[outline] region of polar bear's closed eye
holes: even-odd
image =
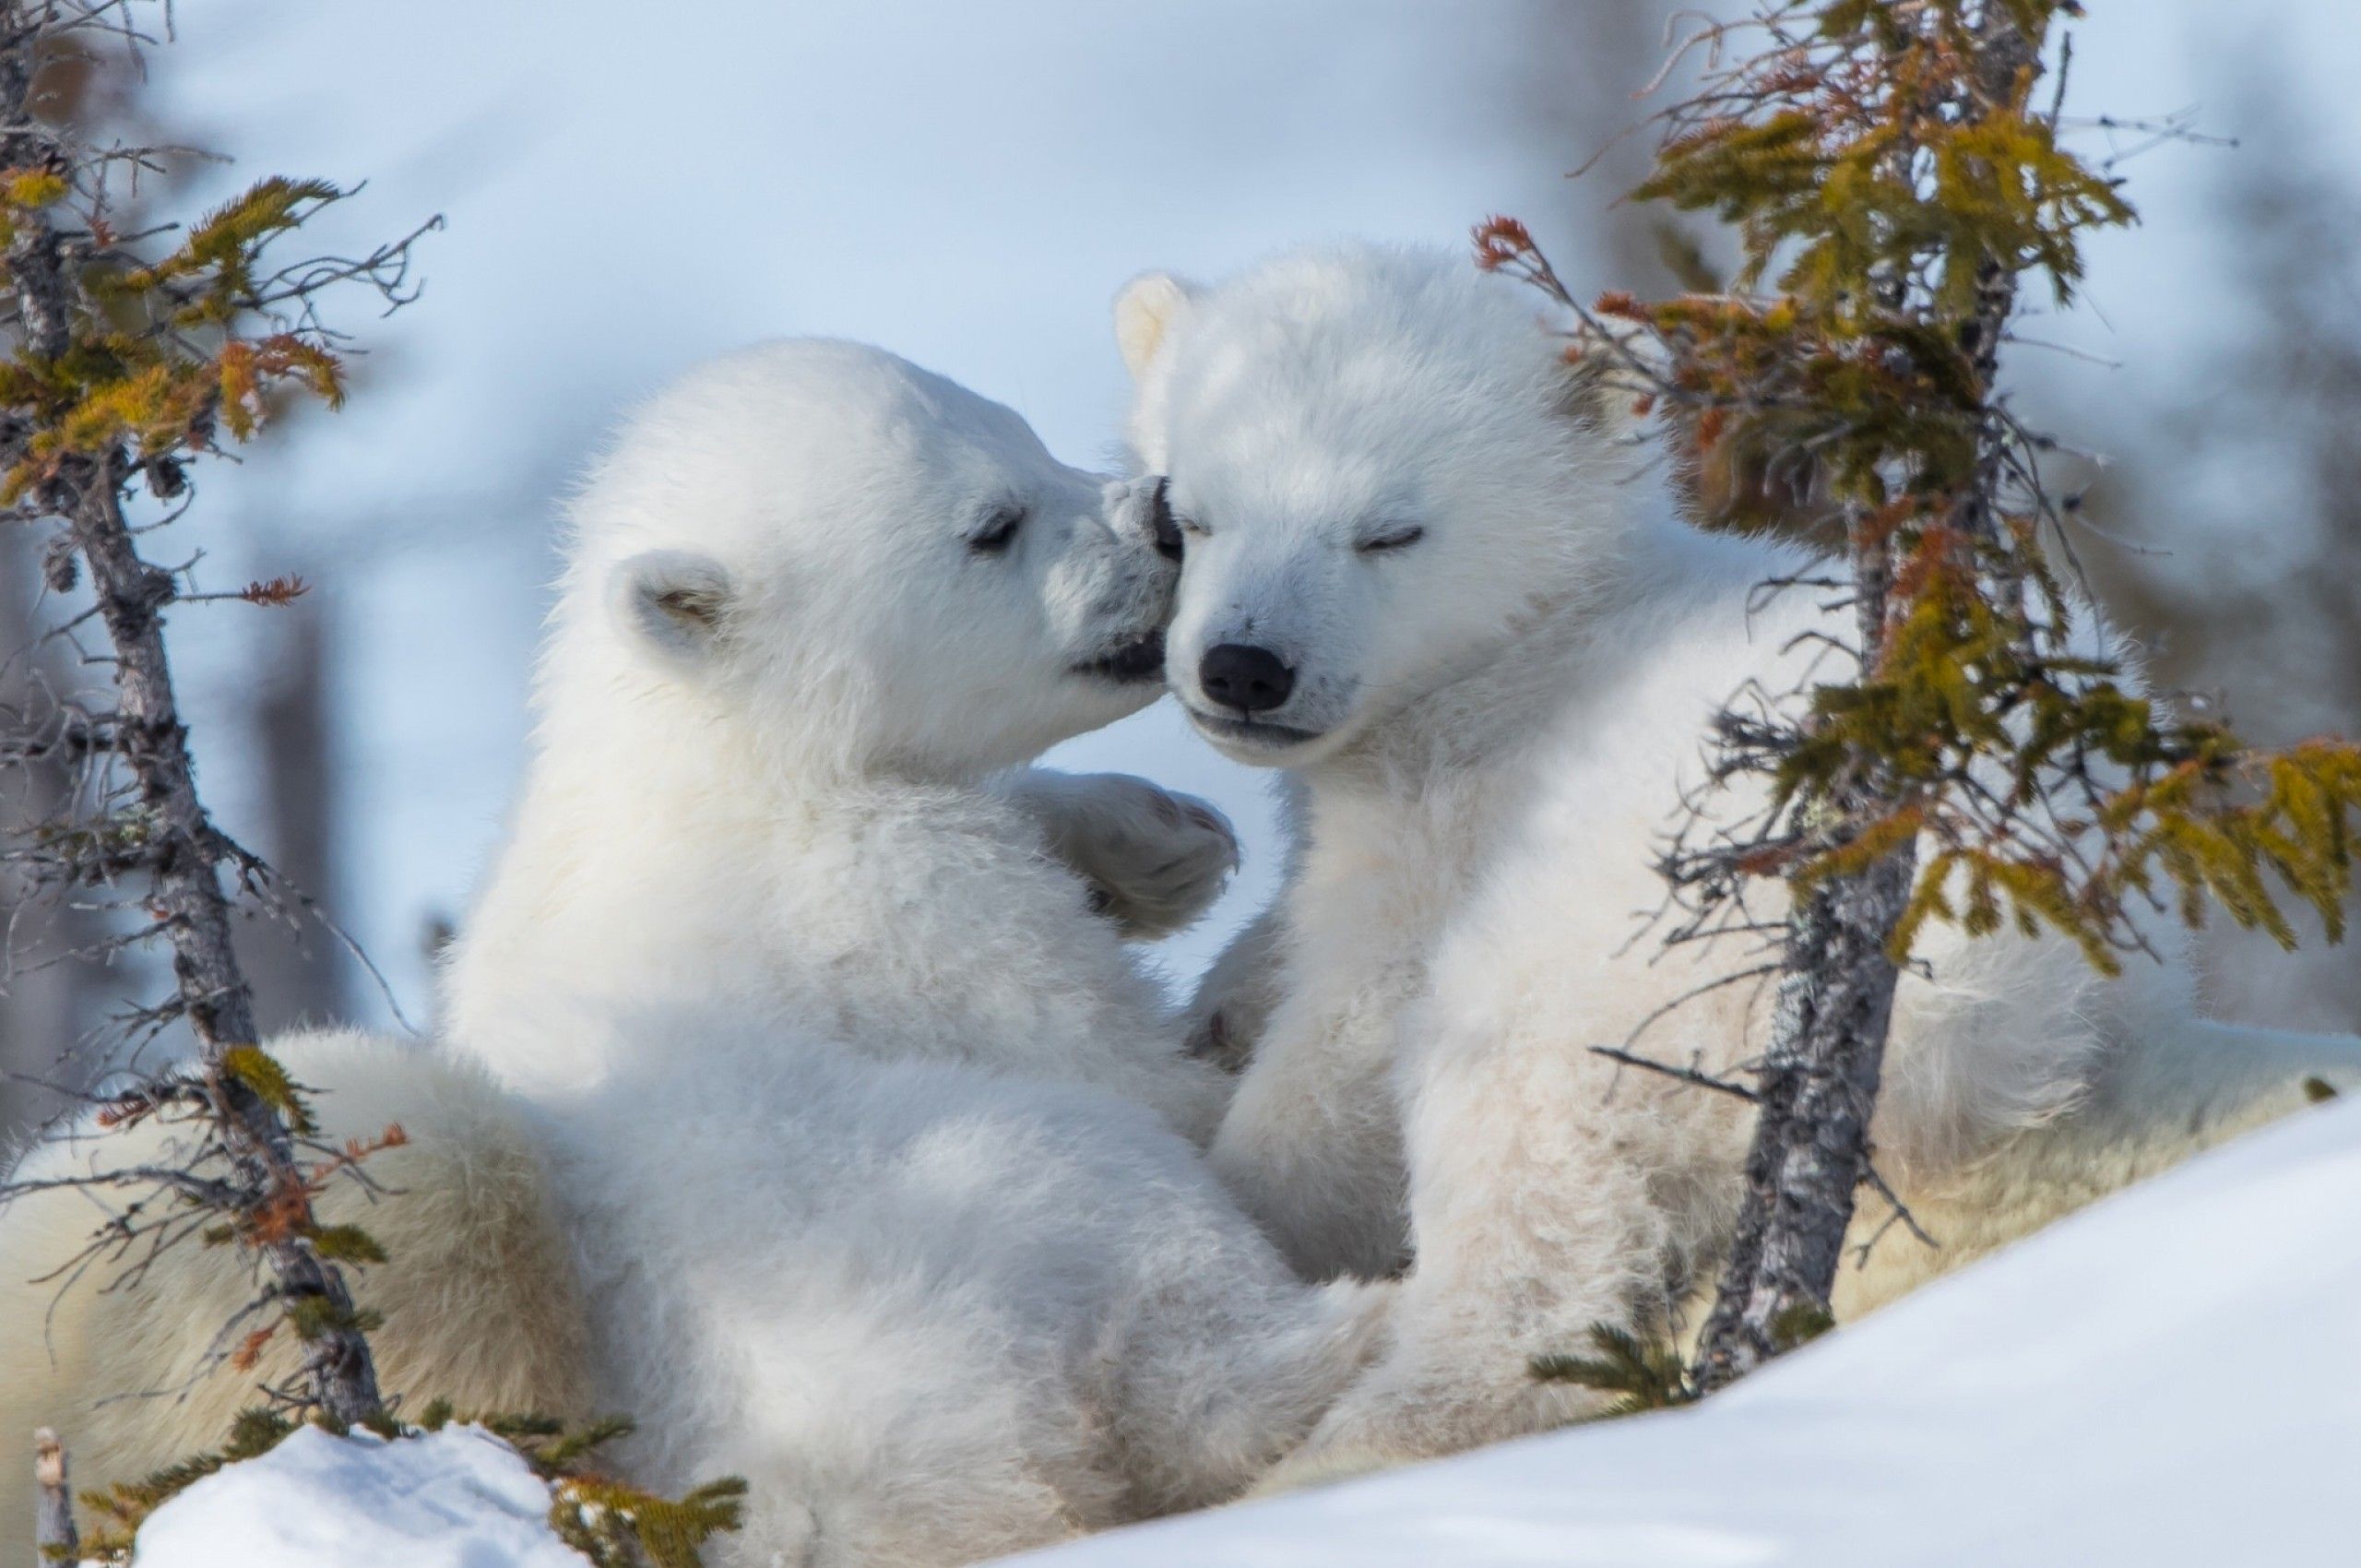
[[[1405,253],[1371,251],[1349,267],[1314,252],[1282,260],[1243,280],[1205,290],[1158,272],[1137,278],[1116,300],[1116,335],[1136,386],[1127,438],[1139,469],[1158,476],[1188,547],[1167,639],[1167,681],[1193,728],[1227,754],[1253,765],[1300,766],[1347,751],[1396,716],[1499,657],[1519,626],[1586,592],[1613,559],[1595,544],[1627,468],[1613,418],[1631,403],[1609,371],[1624,363],[1621,345],[1602,345],[1577,363],[1507,285]],[[1547,477],[1569,464],[1596,484],[1578,505],[1565,505]]]

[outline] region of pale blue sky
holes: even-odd
[[[553,504],[599,431],[630,400],[699,355],[766,335],[818,331],[873,339],[1014,404],[1069,461],[1102,460],[1125,396],[1105,305],[1124,278],[1149,266],[1216,273],[1288,243],[1351,233],[1455,244],[1488,212],[1565,213],[1560,173],[1591,149],[1539,145],[1510,83],[1530,81],[1528,6],[1502,0],[1173,4],[711,4],[673,11],[610,0],[417,0],[397,8],[256,0],[180,0],[178,45],[157,57],[153,113],[176,136],[236,156],[226,182],[279,171],[371,182],[334,238],[358,245],[441,210],[450,227],[423,244],[424,300],[391,323],[347,318],[378,351],[349,411],[213,484],[203,542],[219,579],[293,569],[319,577],[338,612],[340,695],[356,722],[340,743],[353,830],[344,913],[421,1015],[426,986],[413,935],[428,911],[458,912],[495,832],[521,758],[525,674],[542,609]],[[2084,26],[2075,101],[2124,115],[2228,103],[2232,69],[2271,24],[2305,24],[2287,90],[2317,106],[2331,137],[2356,141],[2348,82],[2361,56],[2361,18],[2336,5],[2111,0]],[[2150,228],[2097,248],[2090,313],[2059,331],[2128,366],[2068,375],[2070,396],[2112,420],[2205,334],[2203,294],[2220,277],[2198,160],[2230,155],[2166,148],[2130,166]],[[1059,762],[1133,770],[1212,796],[1248,830],[1250,868],[1215,919],[1168,955],[1185,972],[1267,894],[1275,864],[1262,778],[1216,759],[1160,707],[1064,750]],[[188,680],[200,703],[246,680],[231,629],[188,618]],[[235,739],[211,739],[208,779],[234,824],[252,788]]]

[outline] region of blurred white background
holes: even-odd
[[[1105,464],[1126,394],[1106,304],[1127,276],[1153,266],[1216,275],[1287,244],[1351,233],[1455,246],[1489,212],[1525,216],[1569,275],[1596,286],[1660,287],[1643,214],[1614,207],[1645,138],[1578,182],[1562,177],[1649,106],[1628,96],[1655,68],[1667,8],[1644,0],[1247,3],[717,3],[674,9],[599,0],[419,0],[396,7],[273,0],[180,0],[177,44],[153,53],[141,113],[166,134],[234,158],[169,193],[190,209],[271,171],[369,183],[322,237],[357,250],[440,211],[449,226],[422,243],[423,299],[383,324],[356,297],[345,321],[369,350],[345,413],[301,416],[211,487],[188,533],[210,587],[298,571],[317,589],[274,623],[239,605],[178,614],[208,787],[223,815],[315,884],[384,968],[413,1019],[428,1013],[427,927],[462,914],[521,764],[528,665],[551,575],[552,522],[570,478],[619,411],[698,356],[771,334],[832,333],[875,340],[1015,406],[1068,461]],[[2297,213],[2357,199],[2361,9],[2320,0],[2099,0],[2079,30],[2071,101],[2084,114],[2155,115],[2189,108],[2240,151],[2166,145],[2123,165],[2147,224],[2094,249],[2086,309],[2035,332],[2121,364],[2019,353],[2013,376],[2055,427],[2122,460],[2093,502],[2112,532],[2165,554],[2093,547],[2126,615],[2161,636],[2170,680],[2231,683],[2234,711],[2259,732],[2356,722],[2355,515],[2314,483],[2340,440],[2270,416],[2276,381],[2256,314],[2258,246],[2283,240],[2297,281],[2351,297],[2354,249],[2289,238]],[[1183,978],[1267,897],[1276,867],[1264,778],[1216,758],[1162,705],[1052,759],[1139,772],[1213,798],[1246,830],[1248,868],[1214,919],[1164,954]],[[2222,992],[2232,1012],[2361,1027],[2349,953],[2282,963],[2248,943],[2224,948]],[[293,1005],[383,1020],[386,1007],[344,965],[284,990]],[[326,739],[329,766],[272,774],[269,716]],[[2304,584],[2309,609],[2269,611],[2273,652],[2236,631]],[[2279,219],[2253,198],[2294,182]]]

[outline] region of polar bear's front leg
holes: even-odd
[[[1380,1279],[1399,1273],[1406,1262],[1401,1128],[1390,1088],[1390,1033],[1354,1028],[1356,1020],[1305,991],[1283,997],[1249,1070],[1244,1073],[1207,1155],[1216,1173],[1304,1277],[1320,1281],[1344,1276]]]
[[[1243,1072],[1252,1059],[1284,990],[1284,914],[1275,903],[1238,932],[1202,977],[1184,1016],[1188,1051],[1233,1074]]]
[[[1165,790],[1145,779],[1120,774],[1071,775],[1046,769],[1028,769],[1010,776],[1001,783],[1002,793],[1038,819],[1050,852],[1089,885],[1103,912],[1133,941],[1154,941],[1183,929],[1201,917],[1223,891],[1239,862],[1238,837],[1226,817],[1204,800]]]
[[[1535,1378],[1532,1360],[1548,1352],[1588,1353],[1593,1324],[1637,1327],[1665,1293],[1661,1261],[1672,1227],[1642,1162],[1631,1158],[1620,1115],[1599,1113],[1609,1075],[1592,1056],[1539,1043],[1464,1037],[1442,1041],[1442,1054],[1406,1075],[1414,1265],[1393,1305],[1387,1350],[1323,1421],[1287,1471],[1305,1479],[1435,1456],[1559,1425],[1596,1405],[1588,1390]]]
[[[1468,967],[1453,986],[1407,1017],[1400,1077],[1414,1262],[1391,1309],[1386,1351],[1338,1403],[1274,1484],[1284,1485],[1446,1454],[1546,1429],[1594,1411],[1600,1396],[1582,1386],[1536,1378],[1536,1357],[1594,1354],[1594,1327],[1661,1333],[1690,1282],[1719,1250],[1735,1209],[1737,1164],[1746,1144],[1743,1107],[1672,1081],[1633,1073],[1586,1049],[1580,1014],[1552,997],[1536,1008],[1499,970]]]

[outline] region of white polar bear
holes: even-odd
[[[449,1036],[533,1106],[550,1131],[557,1195],[581,1261],[603,1400],[641,1420],[638,1463],[661,1484],[731,1470],[753,1481],[751,1526],[729,1550],[746,1562],[950,1563],[1235,1492],[1302,1434],[1353,1371],[1377,1296],[1305,1289],[1204,1170],[1188,1138],[1218,1115],[1225,1081],[1181,1053],[1180,1026],[1026,813],[987,786],[993,774],[1153,700],[1175,566],[1136,505],[1103,511],[1100,481],[1054,462],[1014,413],[873,349],[806,340],[737,355],[690,377],[641,413],[574,508],[575,536],[540,677],[537,752],[512,832],[447,974]]]
[[[329,1184],[317,1203],[323,1223],[363,1225],[394,1262],[348,1275],[358,1302],[384,1321],[371,1336],[383,1387],[395,1396],[447,1397],[465,1412],[536,1412],[574,1421],[607,1411],[590,1368],[587,1313],[553,1204],[543,1145],[517,1102],[480,1066],[436,1047],[343,1030],[317,1030],[273,1039],[270,1050],[302,1083],[313,1087],[326,1146],[401,1127],[408,1140],[367,1161],[372,1187],[345,1180]],[[293,1347],[274,1341],[248,1376],[219,1369],[240,1335],[225,1334],[255,1289],[248,1261],[233,1248],[183,1245],[156,1256],[127,1284],[119,1254],[65,1277],[96,1232],[103,1212],[81,1194],[57,1187],[0,1205],[0,1432],[53,1427],[67,1434],[81,1485],[136,1479],[220,1444],[235,1412],[294,1372]],[[1219,892],[1236,852],[1229,828],[1206,805],[1122,776],[1069,776],[1031,769],[994,782],[997,790],[1039,820],[1051,850],[1077,873],[1126,937],[1147,939],[1191,921]],[[25,1154],[7,1179],[34,1182],[158,1163],[183,1134],[156,1125],[101,1132],[85,1119],[53,1130]],[[0,1522],[30,1520],[33,1505],[29,1466],[0,1466]]]
[[[1821,607],[1804,592],[1750,608],[1752,586],[1797,564],[1779,548],[1689,529],[1540,318],[1537,297],[1449,256],[1364,247],[1289,255],[1208,291],[1150,274],[1118,300],[1117,334],[1138,384],[1130,439],[1187,539],[1182,587],[1168,640],[1170,684],[1198,730],[1232,758],[1289,770],[1302,839],[1282,901],[1217,964],[1196,1007],[1202,1037],[1252,1059],[1210,1157],[1309,1277],[1406,1274],[1382,1360],[1328,1416],[1300,1461],[1302,1474],[1453,1449],[1579,1415],[1589,1396],[1526,1374],[1536,1353],[1586,1350],[1592,1324],[1663,1323],[1709,1277],[1735,1213],[1749,1120],[1740,1103],[1614,1064],[1585,1048],[1626,1042],[1667,1062],[1740,1072],[1766,1027],[1762,986],[1722,990],[1658,1014],[1701,981],[1762,961],[1745,938],[1659,954],[1639,920],[1664,900],[1651,861],[1698,769],[1706,718],[1751,677],[1774,692],[1797,681]],[[2156,932],[2165,960],[2103,983],[2065,942],[1930,935],[1898,1000],[1876,1137],[1880,1159],[1946,1247],[1933,1253],[1895,1231],[1842,1287],[1839,1308],[1853,1313],[2163,1163],[2306,1100],[2308,1081],[2361,1082],[2355,1042],[2230,1028],[2200,1016],[2178,932]]]
[[[1216,1183],[1186,1134],[1210,1132],[1227,1080],[1182,1054],[1180,1028],[1099,906],[1145,935],[1201,910],[1235,852],[1225,823],[1135,780],[1002,775],[1048,745],[1153,700],[1178,547],[1150,533],[1146,509],[1052,459],[1014,413],[872,348],[801,340],[735,355],[692,375],[641,411],[575,504],[570,556],[540,674],[535,757],[509,838],[446,975],[446,1055],[288,1047],[297,1074],[338,1088],[390,1069],[396,1091],[327,1095],[326,1110],[406,1120],[416,1150],[512,1147],[505,1265],[476,1209],[426,1166],[388,1169],[403,1194],[372,1216],[415,1289],[391,1311],[380,1343],[515,1350],[530,1326],[551,1345],[486,1404],[628,1410],[641,1424],[625,1459],[658,1486],[734,1472],[751,1480],[748,1527],[719,1549],[731,1562],[949,1564],[1237,1492],[1300,1438],[1362,1361],[1385,1291],[1305,1286]],[[136,1390],[163,1360],[112,1318],[81,1313],[40,1398],[80,1401],[101,1372]],[[142,1294],[189,1357],[237,1296],[173,1261]],[[0,1419],[28,1427],[47,1407],[15,1395],[17,1357],[36,1357],[46,1289],[0,1298]],[[54,1204],[26,1201],[0,1218],[0,1265],[20,1278],[32,1239],[63,1240]],[[434,1361],[418,1377],[389,1364],[386,1384],[475,1402],[485,1379]],[[143,1451],[138,1434],[77,1443],[87,1479]],[[418,1105],[427,1077],[456,1085],[453,1114]],[[479,1277],[445,1277],[452,1255],[471,1255]],[[33,1165],[85,1158],[57,1144]]]
[[[370,1158],[366,1171],[383,1197],[353,1181],[331,1183],[317,1204],[324,1223],[363,1225],[395,1262],[349,1276],[359,1303],[384,1320],[372,1337],[383,1387],[396,1396],[447,1397],[465,1412],[536,1412],[572,1420],[603,1412],[589,1368],[587,1313],[552,1200],[543,1146],[515,1100],[479,1065],[431,1046],[330,1029],[273,1039],[272,1052],[309,1087],[329,1147],[401,1126],[408,1141]],[[136,1282],[118,1286],[123,1259],[102,1260],[68,1281],[61,1271],[93,1238],[102,1212],[82,1194],[58,1187],[0,1206],[0,1432],[52,1426],[69,1435],[77,1476],[88,1485],[136,1479],[219,1444],[258,1385],[293,1375],[292,1347],[273,1343],[250,1376],[218,1370],[238,1335],[222,1335],[255,1292],[247,1260],[233,1249],[180,1246],[148,1261]],[[1189,922],[1218,894],[1237,852],[1229,826],[1206,806],[1133,778],[1026,770],[995,781],[995,789],[1038,820],[1050,850],[1078,873],[1125,936],[1145,940]],[[169,1154],[180,1133],[152,1125],[101,1132],[84,1120],[51,1131],[8,1175],[30,1183],[155,1163]],[[30,1518],[30,1470],[0,1465],[0,1522]]]

